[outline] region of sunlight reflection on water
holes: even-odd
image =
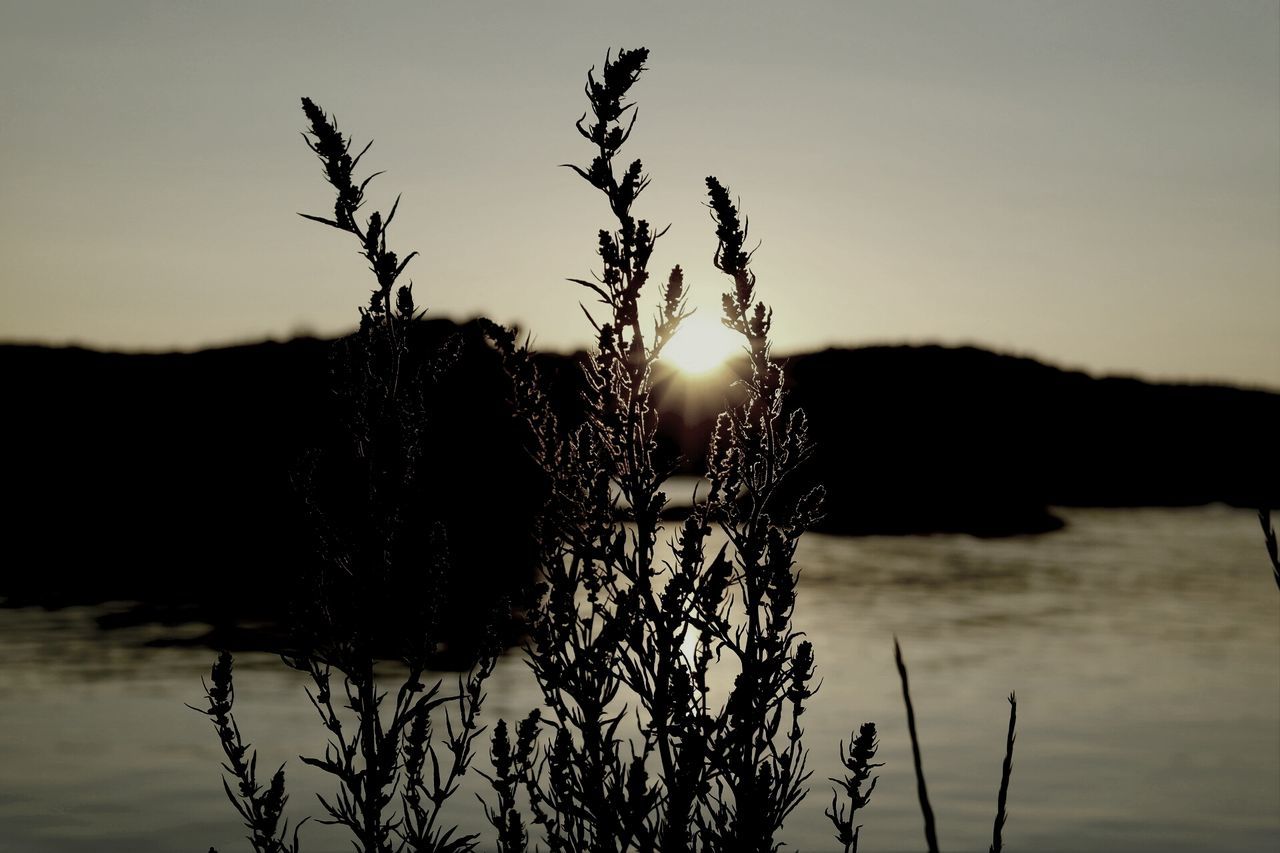
[[[1246,510],[1209,509],[1061,510],[1070,527],[1053,535],[985,541],[959,536],[848,539],[810,534],[803,540],[799,624],[815,643],[823,685],[805,717],[815,790],[788,824],[788,842],[805,850],[834,848],[823,812],[837,741],[865,719],[881,727],[881,780],[863,820],[862,849],[876,852],[923,847],[899,688],[892,663],[892,636],[900,637],[909,664],[929,784],[944,850],[985,849],[989,841],[1010,689],[1019,695],[1019,724],[1006,842],[1016,850],[1265,850],[1280,845],[1280,608],[1255,521]],[[196,701],[213,655],[206,650],[145,647],[155,627],[100,633],[92,621],[109,607],[0,611],[0,851],[123,851],[243,849],[242,833],[218,783],[218,749],[208,722],[181,704]],[[295,758],[322,749],[321,733],[301,692],[302,680],[267,654],[238,657],[237,708],[247,738],[260,748],[264,766],[288,761],[292,816],[313,812],[320,776]],[[505,656],[490,686],[486,717],[522,717],[539,699],[518,651]],[[302,833],[307,850],[345,850],[342,836],[310,823]],[[479,805],[466,789],[455,798],[453,815],[470,830],[484,829]]]

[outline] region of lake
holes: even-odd
[[[805,717],[814,791],[787,823],[786,841],[806,851],[836,848],[822,810],[831,799],[826,776],[837,775],[836,742],[866,719],[880,726],[880,781],[861,820],[863,852],[924,849],[901,695],[891,653],[895,633],[907,658],[929,786],[944,851],[988,849],[1011,690],[1017,690],[1019,726],[1005,837],[1008,850],[1254,851],[1280,849],[1280,602],[1253,513],[1214,506],[1184,509],[1060,509],[1068,528],[1042,536],[981,540],[963,536],[845,538],[808,534],[797,558],[803,568],[796,622],[814,642],[823,685]],[[98,631],[94,618],[125,604],[85,608],[0,610],[0,851],[245,851],[243,833],[218,781],[221,754],[208,720],[182,706],[199,703],[213,653],[200,649],[147,647],[159,634],[199,633],[203,625]],[[268,654],[237,656],[237,718],[268,771],[287,760],[293,818],[319,812],[313,796],[325,780],[296,756],[322,752],[324,739],[299,677]],[[539,700],[520,652],[506,654],[489,686],[487,719],[523,717]],[[350,850],[342,835],[310,823],[301,832],[305,851]],[[469,789],[454,797],[454,819],[473,831],[488,829]]]

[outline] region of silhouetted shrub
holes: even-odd
[[[813,688],[813,649],[792,626],[796,579],[793,558],[798,538],[820,513],[820,487],[787,505],[776,499],[780,485],[811,452],[803,412],[783,415],[783,372],[769,354],[770,311],[757,300],[745,228],[727,190],[713,177],[706,181],[719,241],[714,264],[733,281],[724,298],[724,324],[741,335],[749,357],[744,401],[719,417],[710,454],[710,490],[676,534],[674,565],[659,557],[664,481],[677,465],[658,445],[652,374],[664,348],[687,314],[682,268],[673,267],[662,286],[652,333],[646,336],[639,308],[655,243],[662,233],[632,214],[632,206],[649,181],[637,159],[616,174],[613,161],[630,134],[635,113],[625,97],[643,69],[648,51],[638,48],[605,60],[600,79],[589,73],[586,90],[593,116],[576,127],[597,150],[589,166],[570,168],[605,195],[617,226],[597,235],[603,269],[593,280],[573,279],[598,297],[606,316],[594,325],[597,345],[584,370],[585,422],[567,430],[549,404],[530,354],[501,328],[493,336],[508,356],[517,408],[529,424],[532,451],[552,485],[540,535],[544,584],[531,611],[530,662],[547,704],[521,724],[524,748],[511,753],[502,728],[492,747],[496,758],[519,769],[500,773],[491,819],[503,834],[504,849],[524,849],[510,786],[516,777],[525,784],[533,821],[542,828],[552,849],[772,849],[783,822],[804,796],[809,775],[800,719]],[[722,704],[714,704],[708,671],[726,653],[736,664],[734,687]],[[637,707],[639,746],[617,735],[626,707]],[[533,749],[538,728],[550,729],[550,744]],[[708,544],[715,527],[729,540],[716,551]],[[630,511],[619,519],[616,489]]]
[[[722,299],[723,325],[740,335],[747,356],[738,399],[716,421],[707,458],[709,489],[674,536],[671,560],[661,555],[663,483],[678,464],[658,443],[654,377],[663,349],[687,314],[683,270],[676,265],[661,286],[652,330],[647,336],[639,309],[655,244],[664,232],[632,214],[633,203],[650,182],[639,159],[620,169],[614,163],[634,124],[634,106],[625,99],[648,59],[644,48],[607,56],[599,79],[589,71],[586,90],[591,112],[575,125],[596,150],[589,165],[569,167],[606,197],[616,225],[597,234],[602,268],[591,280],[571,279],[595,295],[605,314],[599,321],[587,310],[597,341],[583,372],[584,420],[566,424],[551,404],[531,353],[507,329],[492,327],[493,340],[506,355],[516,409],[528,427],[532,452],[551,486],[540,530],[542,581],[530,612],[532,640],[526,652],[545,701],[519,724],[514,748],[505,722],[499,723],[491,747],[497,800],[485,807],[504,853],[525,850],[530,837],[516,791],[523,784],[529,822],[541,829],[551,851],[774,851],[785,821],[808,793],[809,768],[801,718],[816,689],[814,651],[793,622],[798,574],[794,559],[800,536],[822,516],[823,488],[791,482],[813,451],[803,410],[785,407],[783,368],[770,353],[771,311],[758,299],[745,222],[725,185],[712,176],[705,181],[717,239],[713,265],[732,281]],[[858,849],[853,815],[868,804],[874,784],[876,726],[866,722],[839,756],[850,776],[836,782],[829,817],[846,852]],[[1012,747],[1013,718],[993,844],[999,850]],[[733,680],[723,699],[713,689],[714,670]],[[934,831],[917,759],[927,830],[935,850]],[[636,736],[619,734],[634,711]]]
[[[319,107],[305,97],[301,103],[310,125],[308,141],[336,194],[332,217],[303,215],[356,237],[377,282],[355,333],[338,343],[332,388],[342,423],[340,446],[313,453],[297,479],[312,519],[321,558],[299,582],[299,594],[291,621],[292,648],[281,656],[288,665],[309,674],[314,688],[307,695],[330,739],[322,757],[301,759],[335,777],[337,796],[319,798],[329,821],[349,829],[358,850],[373,853],[394,850],[462,851],[474,848],[475,836],[463,836],[440,820],[440,812],[472,760],[485,679],[492,673],[499,649],[492,643],[485,644],[469,674],[459,677],[456,693],[442,693],[441,681],[429,687],[421,679],[440,649],[442,617],[450,597],[449,554],[444,526],[416,516],[414,492],[423,473],[424,433],[430,413],[426,390],[456,357],[457,337],[430,349],[416,327],[421,317],[410,286],[396,283],[415,252],[401,259],[386,243],[399,199],[386,216],[375,210],[363,225],[356,220],[371,176],[356,184],[355,169],[368,147],[352,157],[349,142]],[[247,764],[232,713],[231,659],[225,653],[214,666],[203,712],[211,716],[228,757],[227,771],[238,780],[238,796],[228,784],[225,791],[251,830],[255,851],[285,850],[283,767],[265,793],[259,792],[253,773],[256,755]],[[383,659],[397,659],[407,670],[388,709],[375,667]],[[432,727],[431,712],[444,707],[448,722],[443,739]],[[297,850],[296,828],[288,849]]]
[[[569,167],[605,196],[615,223],[596,237],[603,269],[591,279],[572,279],[599,298],[601,320],[587,312],[596,340],[582,370],[580,420],[559,407],[534,355],[509,329],[486,325],[511,379],[512,399],[548,494],[535,537],[541,578],[527,601],[528,660],[544,702],[513,728],[500,720],[489,742],[491,800],[484,807],[503,853],[528,850],[534,828],[552,851],[776,851],[785,822],[807,794],[811,774],[801,719],[816,690],[814,650],[795,623],[797,543],[822,514],[823,488],[793,482],[814,449],[803,410],[787,407],[783,367],[771,355],[772,312],[758,297],[746,222],[728,189],[713,176],[705,180],[717,241],[713,265],[731,281],[722,299],[722,323],[741,337],[745,356],[736,397],[716,421],[706,458],[709,488],[666,544],[663,539],[664,484],[679,462],[659,438],[654,382],[663,349],[689,314],[682,268],[675,266],[662,282],[650,333],[640,315],[654,246],[663,233],[631,211],[649,181],[640,160],[614,167],[636,117],[627,96],[644,69],[649,52],[642,48],[607,56],[599,77],[589,71],[586,89],[591,111],[576,128],[596,149],[589,165]],[[422,476],[423,427],[433,413],[424,390],[452,359],[450,348],[424,352],[412,331],[419,315],[410,288],[396,283],[408,260],[387,249],[386,232],[396,210],[356,222],[369,178],[357,184],[349,143],[320,109],[304,98],[313,147],[336,194],[333,216],[306,217],[355,236],[378,282],[356,333],[342,343],[334,376],[347,444],[342,454],[316,454],[301,479],[325,558],[310,597],[294,616],[296,645],[284,660],[309,675],[315,689],[308,695],[331,739],[323,757],[302,759],[336,777],[337,798],[321,799],[330,821],[347,827],[361,852],[474,850],[478,840],[439,823],[440,810],[471,763],[484,682],[496,663],[491,645],[451,696],[420,680],[440,641],[437,624],[450,592],[446,535],[441,525],[415,525],[407,514],[409,488]],[[297,837],[285,841],[283,768],[264,791],[232,715],[231,660],[224,654],[215,665],[205,699],[237,787],[225,786],[258,851],[297,850]],[[868,805],[875,783],[876,727],[865,722],[838,751],[843,768],[827,814],[846,853],[859,845],[854,815]],[[904,663],[898,655],[928,843],[937,850]],[[409,669],[386,716],[374,664],[389,656]],[[431,711],[452,702],[456,710],[443,741],[449,757],[442,763],[432,739]],[[1013,741],[1012,713],[992,849],[1000,850]]]

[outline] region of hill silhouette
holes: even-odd
[[[1280,394],[1210,385],[1155,384],[1127,378],[1101,378],[970,347],[880,346],[849,350],[829,350],[790,359],[794,403],[808,410],[819,445],[819,465],[834,494],[828,525],[847,532],[966,532],[982,535],[1000,535],[1054,526],[1043,511],[1046,506],[1181,506],[1220,502],[1253,508],[1280,499],[1280,464],[1263,451],[1280,423]]]
[[[121,599],[144,603],[114,621],[210,622],[210,641],[225,647],[280,644],[270,627],[259,636],[232,630],[247,621],[276,625],[297,595],[298,578],[315,555],[315,539],[296,482],[309,453],[338,445],[336,401],[329,390],[331,341],[300,339],[179,354],[126,355],[71,348],[0,346],[0,371],[5,377],[6,418],[0,431],[7,449],[5,494],[12,509],[3,522],[10,546],[0,593],[14,603],[69,604]],[[463,340],[457,365],[430,384],[435,413],[426,430],[429,464],[410,512],[424,524],[443,522],[456,572],[456,600],[448,611],[453,640],[471,640],[496,593],[514,587],[532,560],[530,530],[538,486],[505,403],[506,383],[497,359],[475,327],[435,321],[421,324],[423,335],[438,342],[456,334]],[[520,492],[529,511],[503,517],[503,536],[492,535],[496,507],[509,502],[502,489]]]
[[[304,454],[333,440],[327,341],[306,338],[180,354],[123,354],[38,346],[0,345],[4,406],[6,567],[0,589],[9,602],[70,603],[115,599],[144,602],[127,619],[208,621],[223,646],[235,639],[218,634],[247,619],[275,622],[291,597],[289,566],[311,558],[311,538],[292,479]],[[959,532],[990,536],[1050,531],[1062,525],[1049,507],[1280,503],[1280,467],[1268,450],[1280,417],[1280,394],[1218,386],[1161,384],[1091,376],[970,347],[878,346],[797,355],[786,359],[793,404],[806,409],[819,450],[806,473],[829,488],[825,531],[854,534]],[[433,391],[434,410],[422,511],[444,523],[461,590],[458,630],[496,590],[509,589],[528,572],[530,529],[542,497],[507,408],[505,377],[477,327],[438,320],[423,325],[430,336],[462,335],[461,357]],[[674,374],[659,377],[665,449],[686,473],[700,473],[713,420],[732,391],[727,369],[696,386]],[[541,365],[561,406],[574,409],[577,356],[545,355]]]

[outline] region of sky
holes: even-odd
[[[332,199],[302,138],[301,95],[317,100],[357,142],[377,139],[365,163],[388,172],[369,187],[371,209],[404,195],[392,234],[393,249],[422,253],[409,268],[418,298],[435,315],[519,323],[543,350],[586,346],[590,330],[577,306],[588,294],[565,280],[596,268],[595,233],[610,223],[604,198],[559,164],[589,162],[592,150],[572,127],[586,107],[581,83],[609,47],[648,46],[650,67],[633,91],[640,119],[622,155],[642,158],[653,180],[634,213],[670,228],[651,266],[683,265],[699,311],[714,315],[724,283],[710,264],[715,242],[702,180],[713,173],[730,186],[750,218],[760,293],[775,308],[774,343],[781,353],[865,343],[970,343],[1092,372],[1172,380],[1215,380],[1280,389],[1280,0],[1045,2],[457,2],[0,2],[0,340],[80,344],[123,350],[184,349],[349,329],[372,281],[347,237],[294,215],[329,211]]]

